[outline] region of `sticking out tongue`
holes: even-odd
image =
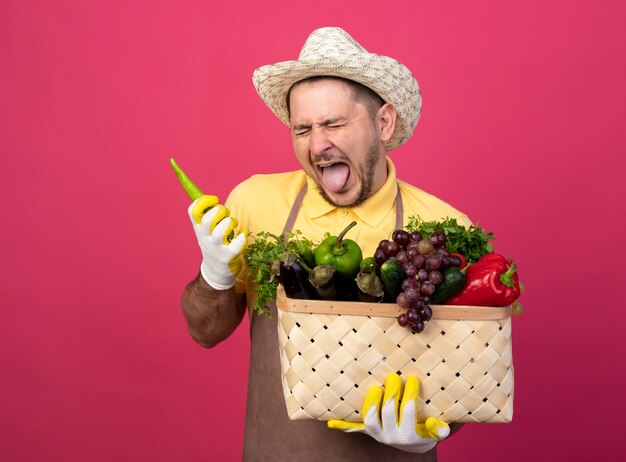
[[[323,181],[326,188],[331,192],[339,192],[345,185],[349,175],[350,171],[349,166],[343,163],[338,163],[327,167],[323,168]]]

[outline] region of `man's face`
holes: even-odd
[[[362,202],[378,190],[384,184],[387,175],[384,144],[380,135],[380,125],[376,116],[372,115],[365,102],[358,99],[348,84],[337,79],[324,79],[315,81],[306,81],[296,84],[292,89],[290,95],[290,128],[295,155],[302,167],[316,183],[323,197],[330,203],[336,206],[355,206]]]

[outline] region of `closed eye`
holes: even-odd
[[[296,136],[300,136],[310,131],[311,127],[310,125],[301,124],[297,124],[292,127],[293,132]]]
[[[343,118],[339,119],[329,119],[322,122],[317,125],[323,129],[337,129],[342,127],[346,125],[347,121]],[[292,127],[293,132],[295,136],[301,136],[305,135],[311,131],[312,127],[313,126],[301,124],[297,124]]]

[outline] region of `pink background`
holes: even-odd
[[[191,341],[178,305],[182,288],[196,273],[201,258],[186,214],[187,200],[167,165],[172,154],[206,191],[225,198],[232,187],[253,173],[296,169],[287,130],[260,101],[250,81],[256,66],[295,58],[311,30],[324,25],[341,25],[369,50],[395,57],[413,70],[424,92],[424,112],[413,139],[392,155],[401,177],[445,199],[496,234],[496,250],[515,259],[527,289],[522,298],[525,314],[513,320],[516,387],[514,422],[508,425],[471,425],[440,447],[441,460],[620,460],[626,452],[621,422],[625,410],[623,285],[624,171],[626,100],[626,3],[620,0],[483,2],[449,1],[340,2],[323,0],[311,3],[272,1],[243,5],[203,1],[4,1],[0,3],[0,199],[2,203],[0,305],[0,458],[12,461],[239,460],[242,443],[248,349],[247,320],[227,342],[206,351]]]

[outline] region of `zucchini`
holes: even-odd
[[[430,298],[430,304],[441,304],[454,295],[461,291],[465,285],[466,279],[465,273],[460,269],[458,267],[450,266],[443,271],[443,279],[442,283],[436,286],[436,290]]]
[[[402,283],[406,276],[402,267],[396,260],[387,260],[380,266],[380,276],[383,286],[386,301],[395,303],[397,297],[402,291]]]

